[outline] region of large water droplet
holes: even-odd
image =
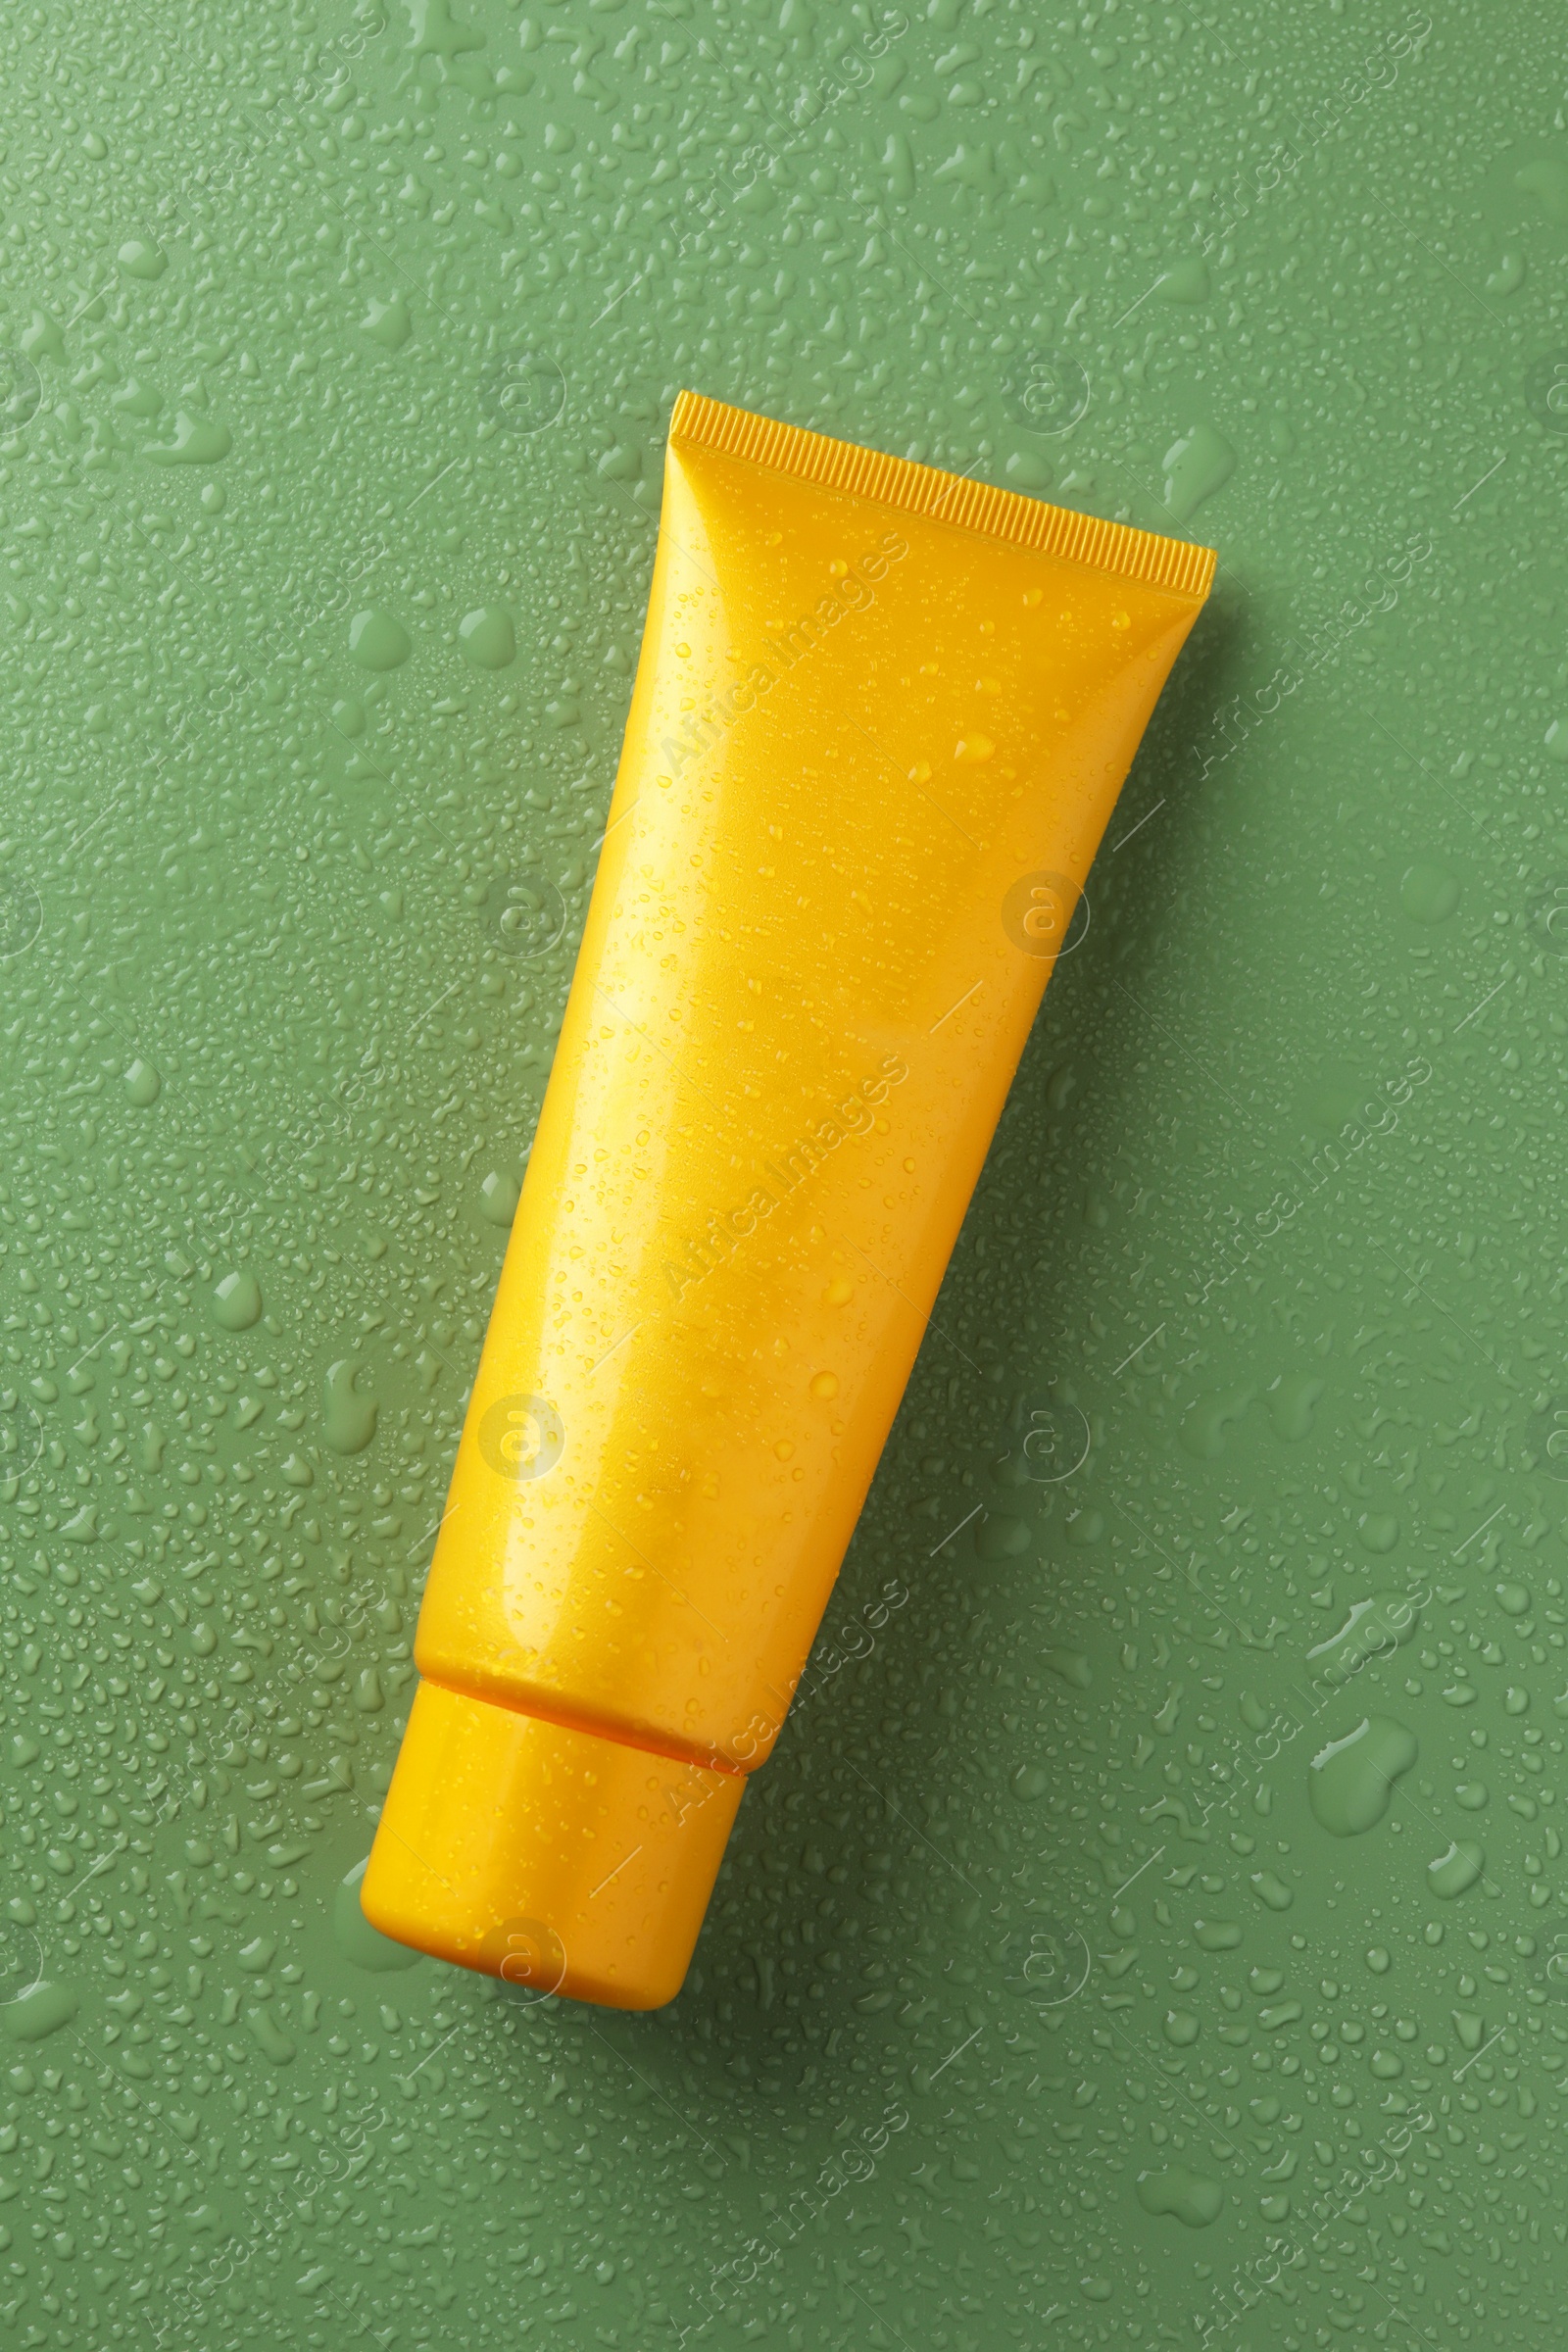
[[[478,667],[494,670],[507,666],[515,657],[515,637],[512,614],[504,606],[486,606],[468,612],[460,624],[459,637],[461,648],[468,662]]]
[[[33,1928],[17,1919],[0,1918],[0,2010],[13,2006],[25,1995],[37,1989],[42,1982],[43,1946]],[[37,1744],[22,1735],[15,1735],[11,1743],[11,1761],[19,1766],[35,1759],[40,1751]],[[30,1908],[24,1897],[22,1908]]]
[[[1020,1556],[1029,1549],[1033,1535],[1032,1522],[1006,1514],[987,1511],[976,1524],[973,1545],[978,1558],[989,1561]]]
[[[1179,523],[1187,521],[1203,502],[1221,488],[1235,470],[1236,451],[1210,426],[1199,422],[1174,443],[1163,460],[1165,477],[1164,502],[1172,517]]]
[[[1311,1760],[1307,1788],[1314,1817],[1330,1833],[1341,1838],[1363,1834],[1377,1824],[1387,1812],[1396,1781],[1415,1762],[1419,1751],[1415,1736],[1403,1725],[1388,1717],[1368,1716],[1347,1737],[1329,1743]]]
[[[1454,1840],[1443,1855],[1428,1865],[1429,1884],[1434,1894],[1450,1900],[1463,1893],[1481,1878],[1485,1869],[1484,1849],[1477,1843],[1469,1840]]]
[[[30,2042],[42,2039],[70,2022],[76,2014],[80,2001],[80,1990],[73,1984],[47,1980],[35,1984],[0,2011],[0,2021],[7,2035],[14,2041]]]
[[[356,1394],[354,1382],[359,1366],[350,1359],[343,1359],[330,1366],[325,1375],[323,1435],[328,1446],[340,1453],[350,1454],[363,1450],[369,1443],[376,1428],[377,1408],[375,1401]]]
[[[1206,302],[1210,293],[1210,276],[1201,255],[1191,255],[1177,262],[1157,282],[1156,291],[1161,301],[1189,305]]]
[[[1314,1409],[1327,1384],[1319,1377],[1301,1371],[1281,1376],[1271,1385],[1267,1399],[1271,1422],[1275,1435],[1285,1443],[1301,1443],[1311,1434]]]
[[[1333,1636],[1307,1652],[1307,1664],[1322,1660],[1322,1670],[1338,1679],[1348,1680],[1373,1658],[1387,1654],[1409,1641],[1417,1627],[1419,1614],[1416,1599],[1391,1592],[1379,1593],[1353,1604],[1346,1622]]]
[[[1172,2216],[1190,2228],[1207,2227],[1217,2218],[1225,2199],[1220,2184],[1180,2165],[1173,2165],[1163,2171],[1141,2173],[1136,2183],[1137,2198],[1145,2211],[1153,2216]]]
[[[361,667],[373,671],[389,671],[406,661],[412,651],[412,641],[408,633],[392,615],[378,610],[369,610],[355,615],[349,626],[349,654]]]
[[[512,1225],[520,1197],[520,1188],[515,1179],[502,1172],[492,1171],[483,1180],[480,1190],[480,1211],[487,1221],[504,1228]]]
[[[1460,884],[1447,868],[1432,860],[1414,863],[1405,871],[1400,884],[1400,901],[1407,917],[1425,926],[1434,926],[1447,919],[1457,908],[1461,893]]]
[[[214,1293],[213,1309],[215,1319],[221,1329],[232,1332],[244,1331],[254,1326],[263,1312],[263,1298],[259,1283],[252,1273],[242,1270],[229,1272],[219,1282]]]
[[[167,266],[166,255],[154,244],[142,239],[129,239],[119,248],[118,257],[121,268],[129,275],[142,280],[151,281],[162,275]]]
[[[176,411],[173,443],[147,445],[142,454],[147,460],[163,466],[215,464],[226,457],[232,449],[232,437],[227,427],[216,420],[191,417],[185,411]]]
[[[400,293],[387,302],[371,298],[366,318],[362,320],[362,331],[388,352],[400,349],[412,332],[412,320],[406,297]]]

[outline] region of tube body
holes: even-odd
[[[904,1389],[1014,1069],[1119,786],[1213,571],[1208,552],[1076,515],[681,395],[671,424],[660,539],[626,740],[575,975],[417,1627],[419,1691],[362,1894],[367,1914],[393,1936],[544,1990],[643,2007],[678,1990],[743,1783],[776,1739]]]

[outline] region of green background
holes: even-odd
[[[1561,1833],[1568,1429],[1561,1261],[1561,1042],[1568,1027],[1568,675],[1560,567],[1568,415],[1568,151],[1557,12],[1543,5],[1053,10],[937,0],[914,20],[861,6],[450,0],[138,9],[5,7],[0,960],[1,2316],[17,2346],[830,2346],[1549,2344],[1561,2341],[1568,1925]],[[647,2019],[534,2001],[377,1944],[353,1893],[411,1692],[411,1623],[579,936],[640,632],[669,403],[680,386],[1219,546],[1219,584],[1154,720],[1089,887],[1090,928],[1051,990],[791,1728],[747,1800],[686,1990]]]

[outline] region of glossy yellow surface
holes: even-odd
[[[675,1764],[657,1754],[457,1694],[427,1680],[416,1692],[402,1765],[388,1798],[362,1899],[382,1930],[449,1961],[488,1972],[540,1997],[559,1991],[616,2007],[660,2006],[679,1989],[745,1783],[742,1775]]]
[[[422,1607],[416,1657],[428,1682],[502,1709],[603,1737],[727,1783],[764,1760],[777,1735],[882,1447],[1057,947],[1146,720],[1207,589],[1200,552],[1097,524],[1114,571],[1007,539],[1053,512],[986,491],[983,530],[963,524],[960,485],[930,514],[932,474],[882,463],[881,499],[818,478],[841,446],[795,434],[767,465],[707,442],[738,435],[733,413],[684,399],[675,416],[642,658],[585,936]],[[486,1814],[420,1695],[364,1890],[366,1911],[392,1935],[480,1967],[507,1907],[554,1926],[565,1948],[561,1990],[638,2003],[675,1990],[718,1862],[717,1803],[675,1815],[664,1862],[689,1887],[676,1973],[650,1929],[642,1967],[619,1946],[617,1990],[572,1958],[578,1864],[568,1804],[509,1763]],[[452,1857],[487,1834],[509,1854],[531,1806],[556,1827],[504,1889]],[[637,1838],[595,1833],[604,1871]],[[393,1860],[394,1823],[419,1863]]]

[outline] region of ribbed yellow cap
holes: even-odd
[[[361,1890],[364,1913],[383,1934],[435,1956],[527,1988],[628,2009],[656,2008],[674,1997],[684,1979],[745,1784],[745,1776],[670,1759],[424,1683],[417,1690]]]

